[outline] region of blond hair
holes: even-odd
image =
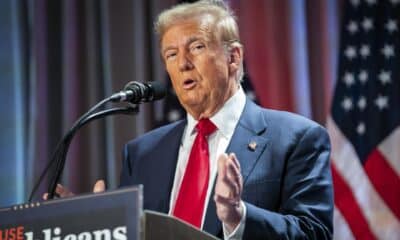
[[[242,47],[240,40],[238,27],[235,16],[229,7],[221,0],[203,0],[193,3],[183,3],[172,7],[172,8],[165,10],[159,15],[155,25],[155,30],[159,37],[160,41],[167,30],[172,26],[180,22],[196,19],[209,20],[207,23],[213,29],[212,33],[214,38],[222,43],[227,53],[234,47],[239,47],[242,52]],[[243,74],[243,62],[241,61],[237,76],[237,81],[241,81]]]

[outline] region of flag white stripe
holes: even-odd
[[[336,240],[354,240],[355,238],[352,233],[346,221],[341,213],[339,209],[335,208],[337,207],[335,205],[334,214],[334,223],[333,221],[334,226],[334,230],[333,239]]]
[[[374,235],[382,239],[388,239],[398,240],[400,235],[400,223],[381,198],[372,186],[368,177],[364,171],[352,145],[347,140],[330,117],[328,117],[327,126],[332,145],[332,163],[351,189],[362,212]]]
[[[378,147],[379,150],[383,155],[392,168],[397,174],[400,178],[400,127],[396,127],[398,128],[390,134]]]

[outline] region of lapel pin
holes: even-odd
[[[255,141],[251,141],[248,145],[248,147],[251,151],[255,151],[256,147],[257,147],[257,143]]]

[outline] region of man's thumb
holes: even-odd
[[[106,189],[104,180],[98,180],[95,184],[93,188],[93,192],[95,193],[104,192],[105,190]]]

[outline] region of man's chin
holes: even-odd
[[[180,98],[178,96],[179,102],[180,100],[181,105],[183,105],[185,109],[188,108],[197,108],[202,105],[202,103],[201,99],[198,94],[186,94],[186,95]]]

